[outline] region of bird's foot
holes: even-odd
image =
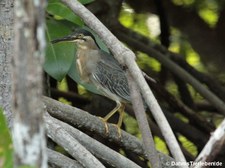
[[[117,128],[118,137],[121,138],[121,134],[122,135],[120,126],[117,124],[111,124]]]
[[[105,133],[108,134],[109,132],[108,123],[107,125],[107,120],[101,117],[97,117],[104,123],[105,131]]]
[[[109,132],[109,128],[108,125],[107,120],[101,117],[97,117],[104,123],[105,131],[105,132],[108,136]],[[119,125],[117,124],[111,124],[117,128],[118,137],[121,138],[121,129]]]

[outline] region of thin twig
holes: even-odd
[[[134,53],[123,45],[105,26],[88,10],[81,4],[76,0],[60,0],[64,3],[76,14],[81,17],[88,26],[96,32],[105,43],[110,50],[111,50],[115,57],[121,64],[126,66],[140,89],[143,96],[152,113],[162,132],[169,147],[172,154],[177,161],[184,162],[186,161],[170,126],[169,125],[160,107],[148,85],[145,80],[140,70],[135,61],[135,57]],[[182,166],[185,167],[187,166]]]

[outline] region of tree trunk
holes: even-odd
[[[11,74],[12,73],[11,69],[11,65],[10,63],[12,58],[13,52],[12,47],[13,49],[13,0],[2,0],[0,4],[0,56],[0,107],[2,107],[4,111],[4,114],[8,122],[8,125],[11,129],[12,123],[12,115],[11,98],[12,100],[11,85],[12,81]]]
[[[15,114],[13,129],[13,137],[15,156],[15,168],[24,165],[39,167],[47,167],[46,144],[45,139],[43,119],[43,104],[41,103],[42,89],[42,67],[45,45],[44,20],[45,14],[44,7],[45,3],[44,0],[17,0],[15,3],[15,54],[13,58],[13,110]]]

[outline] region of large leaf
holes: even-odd
[[[74,60],[75,50],[75,45],[71,43],[67,42],[59,43],[53,45],[50,41],[57,38],[62,37],[71,33],[71,30],[61,22],[60,21],[48,20],[47,23],[47,31],[46,29],[47,38],[48,44],[47,42],[46,56],[44,66],[44,70],[51,76],[57,80],[60,81],[65,77],[69,70],[73,60]]]
[[[56,16],[60,16],[60,17],[76,24],[82,26],[84,24],[82,20],[76,15],[70,10],[72,9],[70,9],[59,1],[57,0],[51,0],[48,4],[47,8],[47,12],[51,14]]]
[[[79,3],[80,1],[83,5],[88,4],[94,1],[95,0],[79,0]]]

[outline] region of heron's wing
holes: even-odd
[[[92,73],[95,80],[96,81],[105,89],[108,90],[113,94],[127,101],[130,101],[130,97],[129,88],[125,73],[119,64],[117,60],[113,59],[115,58],[113,57],[107,53],[101,51],[100,56],[101,54],[101,59],[98,61],[97,66],[95,72]]]

